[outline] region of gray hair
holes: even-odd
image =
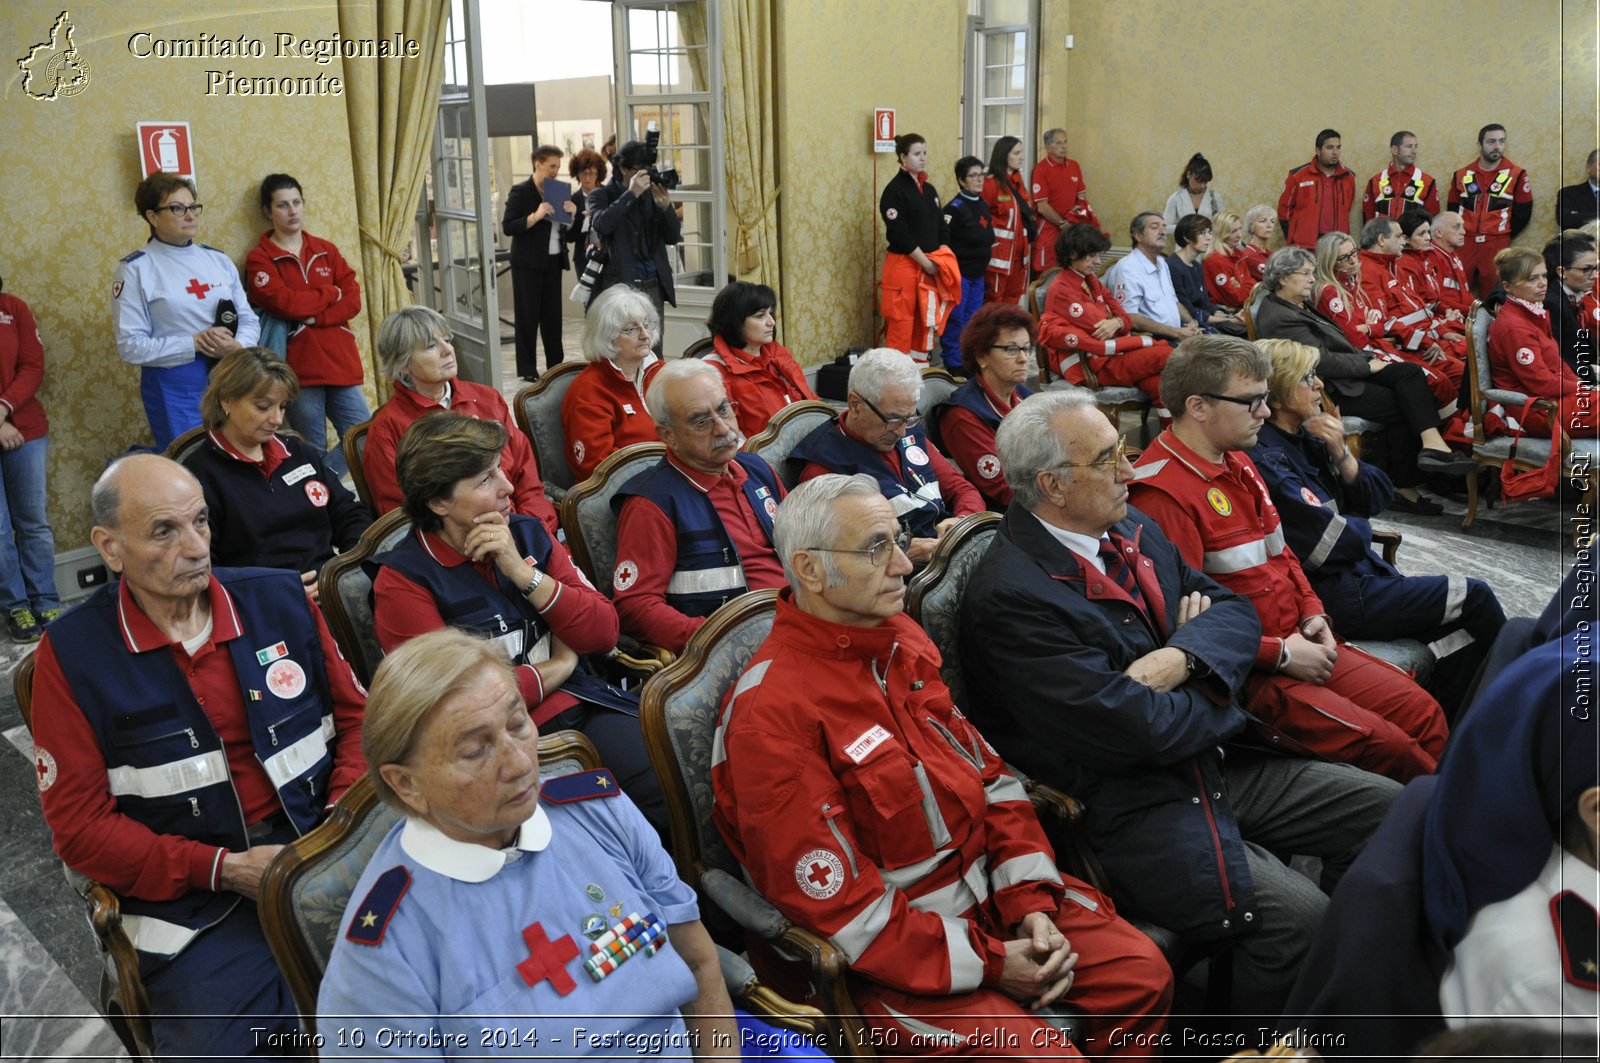
[[[1065,129],[1058,127],[1046,130],[1042,136],[1042,143],[1047,146],[1060,138],[1064,138],[1067,134]]]
[[[866,351],[853,366],[848,376],[848,390],[873,403],[881,401],[884,390],[895,386],[911,389],[915,397],[920,398],[922,383],[920,371],[908,354],[891,348],[877,348]]]
[[[1129,228],[1130,240],[1135,244],[1150,218],[1162,219],[1163,215],[1159,212],[1145,211],[1138,214],[1131,220]]]
[[[1247,236],[1254,227],[1256,221],[1262,217],[1271,217],[1276,218],[1276,210],[1271,206],[1264,204],[1259,204],[1248,209],[1243,216],[1243,228]]]
[[[802,550],[834,547],[841,535],[837,503],[841,498],[857,496],[881,497],[881,491],[876,481],[866,473],[851,475],[825,474],[800,484],[779,505],[774,519],[773,541],[790,585],[798,594],[801,589],[792,566],[793,555]],[[823,565],[828,587],[839,586],[845,582],[845,576],[830,553],[822,553]]]
[[[665,395],[666,385],[673,382],[686,381],[703,376],[715,377],[720,381],[721,374],[714,366],[699,358],[669,360],[657,372],[646,390],[645,401],[654,423],[661,427],[672,427],[672,416]]]
[[[1367,222],[1363,227],[1360,233],[1360,246],[1364,251],[1375,247],[1378,241],[1388,236],[1391,224],[1398,229],[1398,222],[1386,215],[1379,215]]]
[[[1265,264],[1262,284],[1268,293],[1275,293],[1289,275],[1309,264],[1315,265],[1315,257],[1309,250],[1296,246],[1286,246],[1272,253]]]
[[[1461,212],[1446,209],[1432,216],[1431,223],[1436,229],[1441,223],[1445,223],[1455,219],[1462,219]]]
[[[622,331],[635,318],[640,317],[644,319],[653,339],[659,338],[661,320],[653,302],[642,292],[628,285],[619,284],[609,288],[594,298],[588,307],[580,339],[581,349],[585,360],[592,363],[615,358],[618,350],[616,342]]]
[[[1068,410],[1096,408],[1094,395],[1086,389],[1073,387],[1036,393],[1017,405],[1002,421],[996,435],[996,447],[1006,481],[1018,503],[1030,511],[1036,511],[1045,499],[1036,482],[1039,473],[1060,467],[1068,461],[1067,450],[1052,425],[1056,416]]]
[[[384,319],[378,330],[376,341],[379,368],[386,376],[409,386],[410,380],[409,368],[412,355],[437,335],[449,340],[451,332],[447,319],[429,306],[412,305],[397,310]]]

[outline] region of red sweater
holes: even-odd
[[[1242,255],[1234,255],[1219,249],[1208,255],[1203,262],[1208,296],[1214,302],[1230,310],[1237,310],[1244,305],[1256,279]]]
[[[360,386],[364,377],[355,337],[347,325],[361,310],[361,290],[355,274],[333,243],[303,232],[299,257],[277,246],[268,230],[246,257],[247,292],[253,305],[300,328],[288,339],[287,360],[302,386]]]
[[[14,295],[0,293],[0,406],[4,407],[6,417],[28,442],[46,435],[50,428],[45,412],[36,395],[44,376],[44,354],[41,339],[31,311],[26,303]]]
[[[1522,392],[1530,396],[1558,400],[1565,396],[1569,401],[1577,392],[1580,382],[1571,368],[1562,358],[1559,345],[1550,332],[1550,319],[1547,313],[1536,313],[1526,305],[1509,297],[1489,330],[1489,352],[1491,379],[1494,387]]]

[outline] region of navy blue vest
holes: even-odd
[[[995,410],[978,378],[974,375],[935,408],[929,424],[936,444],[942,446],[942,439],[938,438],[938,427],[948,409],[960,407],[971,412],[983,423],[992,429],[997,430],[1003,418]],[[1033,391],[1019,384],[1014,390],[1013,408],[1016,403],[1032,395]]]
[[[113,582],[50,626],[50,639],[75,700],[98,738],[117,810],[160,834],[177,835],[237,852],[249,848],[249,840],[221,741],[168,648],[127,654],[119,622],[118,585]],[[290,822],[301,835],[322,821],[332,766],[333,705],[319,633],[297,573],[267,569],[217,569],[214,573],[237,609],[242,634],[225,645],[236,672],[255,754],[267,771]],[[151,916],[195,930],[213,924],[238,903],[236,894],[196,891],[172,901],[154,902],[123,898],[124,913]],[[144,951],[175,953],[183,943],[173,948]]]
[[[710,498],[664,458],[657,466],[633,478],[613,497],[612,506],[618,513],[627,496],[638,495],[652,501],[666,516],[677,532],[677,562],[666,592],[666,603],[686,616],[703,617],[747,591],[741,559]],[[772,541],[773,519],[779,494],[778,481],[770,466],[761,457],[740,452],[735,459],[749,474],[743,486],[744,496],[761,526],[769,545]]]
[[[855,439],[844,432],[838,420],[820,426],[800,441],[791,453],[791,460],[818,464],[833,472],[846,475],[865,473],[877,480],[884,497],[891,503],[903,529],[915,537],[935,538],[939,522],[950,516],[928,454],[929,442],[921,426],[912,427],[896,444],[900,461],[900,474],[898,479],[883,454],[871,446]]]
[[[515,664],[538,663],[548,657],[549,625],[529,600],[495,568],[492,587],[470,562],[448,567],[435,562],[415,531],[390,550],[363,562],[363,567],[374,582],[381,567],[390,567],[429,592],[441,617],[449,627],[489,637],[512,649]],[[560,688],[578,699],[637,715],[638,698],[605,684],[582,664]],[[509,527],[519,553],[547,572],[553,543],[542,523],[534,518],[513,513]]]

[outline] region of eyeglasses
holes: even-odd
[[[1318,373],[1314,370],[1310,370],[1297,379],[1299,384],[1308,387],[1315,387],[1318,381]]]
[[[1585,266],[1573,266],[1565,267],[1569,270],[1587,274],[1593,274],[1600,270],[1600,264],[1593,264]]]
[[[1347,262],[1356,261],[1359,257],[1359,252],[1354,249],[1347,253],[1338,255],[1335,259],[1336,262]]]
[[[1290,275],[1315,280],[1315,269],[1302,269],[1293,271]]]
[[[1217,401],[1222,401],[1246,407],[1251,414],[1259,412],[1267,403],[1269,396],[1266,392],[1260,395],[1245,397],[1238,397],[1209,393],[1201,393],[1203,397]]]
[[[632,337],[642,334],[650,334],[651,328],[647,323],[632,323],[623,327],[619,331],[619,335]]]
[[[889,416],[884,414],[870,401],[856,393],[861,400],[885,425],[890,430],[908,429],[917,426],[923,419],[920,413],[914,412],[908,415],[901,415]]]
[[[1106,466],[1117,468],[1126,458],[1126,445],[1125,440],[1119,437],[1109,458],[1088,462],[1064,463],[1055,467],[1056,469],[1077,468],[1088,468]]]
[[[181,203],[170,203],[153,209],[158,212],[165,211],[176,217],[188,214],[198,217],[203,213],[204,205],[200,203],[185,204]]]
[[[724,425],[733,425],[737,423],[738,404],[725,399],[721,404],[709,412],[699,413],[687,420],[685,429],[694,435],[701,436],[708,434],[720,423]]]
[[[896,548],[904,552],[909,546],[912,536],[908,531],[903,531],[893,538],[884,538],[877,540],[863,548],[834,548],[816,547],[806,548],[817,552],[834,553],[845,553],[865,555],[874,568],[885,567],[890,561]]]
[[[1036,349],[1034,345],[1018,344],[1010,344],[1006,345],[993,345],[990,350],[998,351],[1014,358],[1031,358],[1034,354]]]

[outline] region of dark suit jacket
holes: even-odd
[[[1258,337],[1289,339],[1318,349],[1321,354],[1316,371],[1328,389],[1340,397],[1356,397],[1365,391],[1364,379],[1372,374],[1368,363],[1371,356],[1354,348],[1337,324],[1323,317],[1309,306],[1296,306],[1274,295],[1267,295],[1253,320]]]
[[[1560,229],[1578,228],[1600,215],[1600,197],[1586,181],[1575,185],[1565,186],[1559,190],[1556,202],[1556,219]]]
[[[646,255],[653,264],[664,300],[676,306],[674,276],[668,259],[667,246],[682,242],[681,221],[673,207],[658,208],[651,193],[647,192],[637,197],[629,194],[618,175],[590,193],[587,206],[592,219],[590,228],[609,255],[593,294],[619,283],[631,283],[637,279],[636,263]]]
[[[1570,298],[1560,280],[1552,275],[1544,302],[1545,307],[1550,316],[1551,332],[1560,347],[1562,357],[1580,378],[1593,382],[1596,346],[1594,328],[1586,328],[1581,319],[1578,304]]]
[[[525,220],[544,202],[542,196],[531,178],[514,186],[508,196],[501,225],[503,233],[512,239],[510,264],[514,269],[549,270],[560,271],[568,268],[567,244],[565,240],[557,241],[558,251],[550,253],[551,227],[559,222],[559,218],[548,218],[530,227]]]

